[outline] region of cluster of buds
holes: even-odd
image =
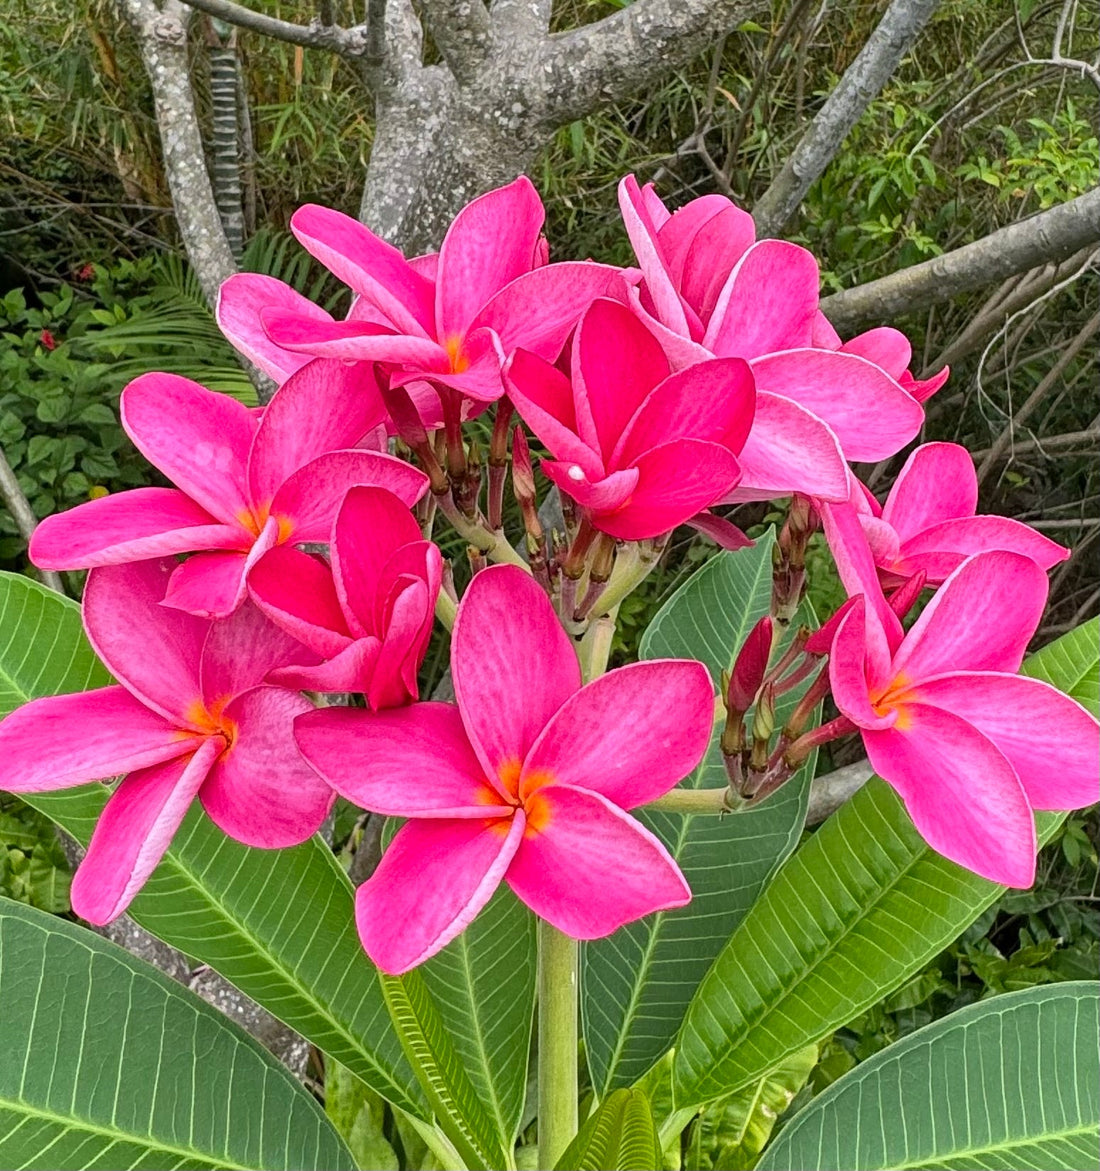
[[[805,594],[806,586],[806,552],[810,539],[820,526],[820,519],[811,499],[796,492],[791,498],[786,519],[777,539],[773,552],[773,586],[771,612],[779,625],[784,629],[791,623]]]

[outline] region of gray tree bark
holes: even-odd
[[[892,0],[882,19],[809,126],[793,152],[754,207],[753,216],[760,237],[777,236],[793,216],[810,187],[834,158],[851,129],[893,75],[939,4],[939,0]]]

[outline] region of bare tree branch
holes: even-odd
[[[547,37],[537,52],[528,78],[533,89],[531,107],[540,124],[559,126],[665,79],[672,71],[701,54],[714,41],[752,15],[768,8],[759,0],[635,0],[619,12],[579,28]]]
[[[517,37],[545,33],[549,24],[552,5],[550,0],[492,0],[490,7],[490,16],[494,34],[506,37]]]
[[[755,205],[753,215],[759,236],[768,237],[778,235],[796,211],[807,191],[834,158],[851,129],[889,80],[938,6],[940,0],[892,0],[882,19],[809,126],[792,154]]]
[[[275,39],[307,47],[327,49],[345,57],[356,58],[364,56],[366,49],[366,30],[361,26],[347,29],[334,25],[326,25],[316,18],[308,25],[301,25],[268,16],[229,0],[182,0],[188,5],[226,22]]]
[[[820,307],[841,335],[871,321],[884,322],[920,310],[1001,279],[1047,263],[1057,263],[1100,240],[1100,187],[1069,201],[994,232],[980,240],[888,276],[824,298]]]
[[[16,524],[17,530],[25,540],[29,540],[37,524],[37,519],[2,448],[0,448],[0,496]],[[38,570],[44,584],[49,588],[63,594],[65,591],[60,577],[56,572],[49,570]]]
[[[451,72],[460,84],[471,84],[478,80],[490,48],[490,29],[489,14],[482,0],[415,0],[416,7]]]

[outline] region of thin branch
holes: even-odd
[[[527,79],[530,105],[540,123],[557,127],[664,80],[670,73],[702,54],[718,38],[734,30],[743,20],[768,8],[759,0],[636,0],[616,13],[581,27],[547,37],[538,51]]]
[[[355,59],[365,56],[367,45],[366,31],[361,25],[351,29],[325,24],[319,19],[315,19],[306,26],[271,17],[229,0],[182,0],[188,5],[226,22],[277,40],[308,47],[330,50],[342,56]]]
[[[890,275],[826,297],[820,307],[840,334],[849,333],[868,321],[887,321],[920,310],[1004,278],[1047,263],[1057,263],[1100,240],[1100,187],[1065,203],[998,230],[980,240]]]
[[[37,519],[2,448],[0,448],[0,496],[15,522],[17,530],[24,539],[29,540],[37,524]],[[44,584],[49,588],[64,595],[64,588],[61,578],[56,572],[49,570],[38,570]]]
[[[1013,456],[1035,451],[1043,455],[1058,452],[1066,452],[1073,454],[1078,452],[1100,449],[1100,427],[1094,426],[1083,430],[1049,437],[1039,437],[1014,444]],[[990,456],[993,448],[985,448],[972,453],[975,460]],[[1038,522],[1029,522],[1036,527]]]
[[[759,236],[777,236],[793,215],[810,187],[834,158],[851,129],[893,75],[939,4],[939,0],[892,0],[882,19],[809,126],[792,154],[755,205],[753,214]]]
[[[451,72],[460,84],[471,84],[479,79],[490,48],[490,27],[489,14],[482,0],[414,0],[414,4]]]

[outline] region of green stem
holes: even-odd
[[[539,1009],[538,1058],[538,1135],[539,1167],[552,1171],[577,1132],[578,1126],[578,1013],[577,942],[543,920],[538,921],[538,987]]]
[[[447,631],[452,631],[457,611],[457,603],[445,592],[441,590],[437,598],[435,608],[435,615]]]
[[[483,552],[490,561],[511,564],[530,572],[528,565],[510,544],[502,532],[492,532],[482,524],[465,517],[455,504],[449,489],[447,492],[436,496],[437,508],[445,515],[452,526],[467,542]]]
[[[645,805],[646,809],[663,812],[675,812],[689,814],[719,814],[732,812],[736,808],[731,790],[727,787],[703,789],[675,788]]]
[[[659,556],[642,556],[637,543],[628,543],[620,549],[616,557],[612,573],[607,585],[593,607],[589,617],[593,621],[599,616],[611,613],[649,574],[659,561]]]

